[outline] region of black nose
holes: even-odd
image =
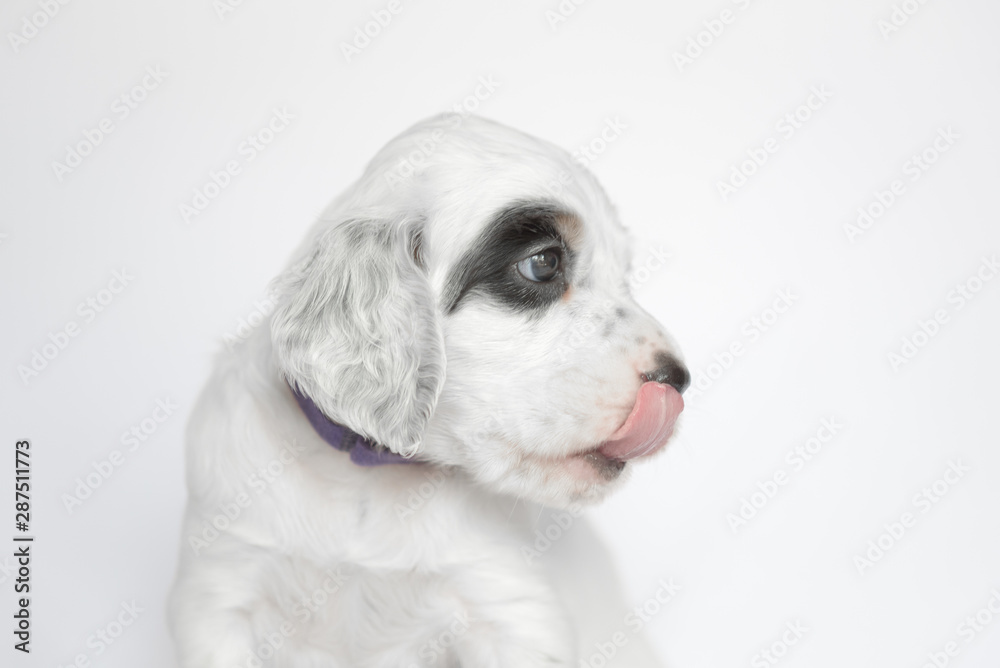
[[[642,374],[646,382],[655,382],[670,385],[681,394],[690,385],[690,374],[684,365],[671,355],[659,351],[655,356],[656,370]]]

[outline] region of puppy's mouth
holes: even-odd
[[[653,454],[662,448],[672,436],[677,421],[684,407],[683,398],[675,388],[661,383],[647,382],[639,387],[633,408],[624,422],[605,442],[595,449],[576,455],[591,465],[604,480],[613,480],[621,473],[627,461]]]

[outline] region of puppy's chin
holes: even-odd
[[[573,504],[590,504],[599,502],[623,485],[630,475],[631,465],[626,462],[612,460],[594,450],[558,458],[546,457],[522,453],[511,459],[509,467],[504,470],[480,471],[479,479],[498,492],[554,507],[565,508]]]

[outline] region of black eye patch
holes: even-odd
[[[450,272],[444,292],[444,311],[449,314],[456,310],[468,295],[474,293],[489,297],[516,311],[527,311],[540,309],[558,300],[568,288],[567,270],[571,267],[572,253],[559,230],[559,218],[570,214],[552,204],[541,202],[526,202],[513,205],[498,212],[467,253]],[[560,253],[559,272],[550,280],[543,282],[531,281],[518,271],[516,264],[520,261],[548,250]]]

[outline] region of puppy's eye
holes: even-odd
[[[561,257],[558,249],[549,249],[540,253],[533,255],[518,262],[516,266],[520,274],[525,278],[534,282],[547,282],[554,278],[557,274],[559,269]]]

